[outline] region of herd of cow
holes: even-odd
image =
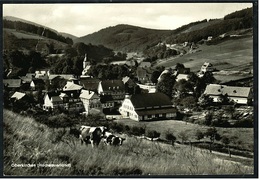
[[[70,129],[70,134],[73,134],[80,139],[82,145],[85,141],[86,146],[87,144],[91,144],[93,148],[94,147],[99,145],[102,139],[103,139],[103,142],[107,145],[120,146],[122,145],[124,140],[126,140],[125,138],[121,137],[118,136],[108,131],[108,129],[104,126],[100,126],[96,127],[86,126],[82,125],[79,129]]]

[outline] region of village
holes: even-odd
[[[214,78],[213,73],[215,70],[213,64],[206,62],[202,65],[200,71],[195,73],[184,67],[184,65],[178,63],[174,69],[169,68],[159,71],[152,67],[150,62],[140,62],[136,70],[137,77],[133,78],[126,76],[121,79],[105,80],[101,80],[88,74],[91,66],[86,53],[82,64],[83,68],[82,75],[77,77],[72,74],[52,74],[47,70],[38,70],[33,73],[28,73],[18,79],[3,79],[5,89],[9,94],[10,106],[16,107],[22,104],[28,104],[28,96],[34,94],[37,100],[37,107],[43,109],[46,113],[58,110],[61,112],[75,112],[85,116],[93,114],[99,115],[105,119],[129,119],[137,121],[162,120],[165,119],[180,119],[176,115],[182,113],[192,116],[192,112],[197,108],[199,103],[203,107],[214,105],[215,107],[219,107],[223,105],[229,105],[246,107],[241,113],[245,117],[252,116],[252,108],[247,107],[252,107],[253,99],[252,87],[243,87],[220,84],[213,84]],[[125,65],[129,68],[135,64],[127,61]],[[46,82],[54,88],[46,90]],[[204,78],[208,80],[202,84],[199,80]],[[62,81],[64,85],[58,86],[54,85]],[[188,101],[177,103],[174,101],[180,101],[180,99]],[[175,86],[169,84],[172,79]],[[230,118],[231,123],[233,119],[233,114]],[[170,93],[166,94],[170,86]],[[164,86],[169,86],[167,91]],[[200,113],[205,115],[205,110]],[[227,116],[224,112],[223,116]],[[197,97],[198,101],[194,97]]]

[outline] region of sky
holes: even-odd
[[[246,8],[252,7],[252,3],[130,3],[92,3],[78,4],[75,3],[71,4],[3,4],[3,16],[12,16],[20,18],[52,28],[60,32],[65,32],[80,37],[93,33],[107,27],[122,24],[128,24],[147,28],[172,30],[189,23],[206,19],[222,18],[226,15],[232,12]]]

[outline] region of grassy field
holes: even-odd
[[[172,133],[176,136],[178,141],[182,141],[181,140],[178,136],[179,133],[184,132],[187,136],[190,141],[197,141],[195,134],[197,130],[204,132],[210,127],[191,123],[187,123],[183,121],[171,120],[158,121],[146,122],[138,122],[128,119],[124,119],[122,120],[118,120],[116,121],[125,125],[133,126],[144,127],[148,130],[155,130],[161,133],[161,134],[160,138],[165,139],[165,135],[168,131]],[[253,128],[224,128],[216,127],[216,128],[220,135],[229,137],[236,136],[237,138],[237,142],[240,142],[241,147],[250,151],[253,152],[254,146],[254,135]],[[205,137],[205,140],[209,141],[209,139]],[[232,143],[231,143],[230,145],[236,145]]]
[[[112,147],[102,144],[97,148],[94,149],[89,146],[81,145],[78,139],[68,134],[68,129],[51,129],[42,124],[36,122],[31,118],[18,115],[8,110],[4,110],[4,172],[5,176],[33,176],[71,176],[75,175],[96,176],[100,177],[107,176],[127,176],[132,175],[136,176],[143,175],[147,176],[156,175],[238,175],[242,176],[247,175],[252,175],[254,171],[253,162],[246,165],[241,163],[228,160],[224,160],[215,155],[208,152],[197,149],[191,149],[187,146],[172,147],[171,145],[152,142],[134,137],[128,137],[122,147]],[[14,167],[14,165],[25,164],[34,164],[39,165],[39,163],[44,164],[67,164],[69,167]]]
[[[208,62],[212,63],[214,67],[220,70],[252,70],[253,54],[253,37],[247,37],[233,40],[228,40],[223,42],[216,45],[200,45],[197,50],[201,50],[198,52],[192,53],[166,60],[159,63],[156,66],[174,67],[177,63],[183,63],[186,67],[191,68],[191,71],[198,71],[201,67],[204,62]]]

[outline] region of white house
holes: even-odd
[[[204,74],[206,72],[213,72],[215,69],[211,63],[207,62],[205,62],[202,66],[200,72]]]
[[[238,104],[248,104],[252,98],[252,92],[250,87],[242,87],[230,86],[215,84],[208,84],[204,92],[204,94],[209,95],[212,99],[213,97],[213,102],[219,102],[219,99],[220,95],[224,95],[227,94],[229,98]]]
[[[85,114],[87,115],[94,111],[90,111],[94,109],[95,109],[100,112],[102,112],[102,105],[100,101],[100,98],[95,92],[87,90],[82,90],[80,96],[79,96],[81,100],[83,103],[83,105],[85,109]]]
[[[176,116],[176,109],[173,105],[169,97],[162,93],[158,93],[137,94],[131,96],[127,95],[126,95],[125,99],[122,104],[122,105],[119,109],[119,111],[122,115],[125,118],[129,118],[137,121],[141,121],[158,119],[162,119],[175,118]]]

